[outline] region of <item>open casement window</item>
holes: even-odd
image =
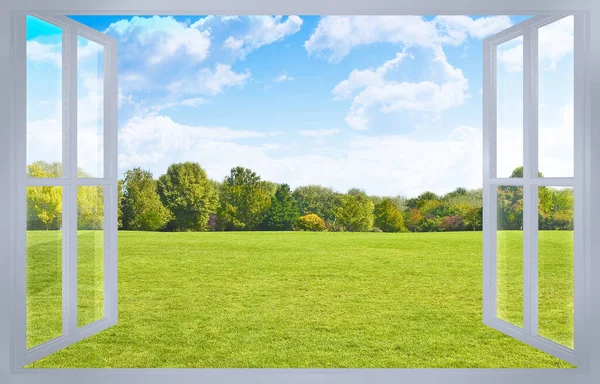
[[[582,366],[581,340],[583,285],[583,201],[584,153],[582,112],[583,94],[581,54],[584,46],[583,17],[566,15],[562,16],[537,16],[483,40],[484,160],[484,323],[491,327],[572,364]],[[565,231],[544,231],[545,217],[541,206],[547,203],[546,198],[549,187],[571,200],[574,223],[565,222]],[[552,98],[558,93],[564,97],[566,92],[571,101],[570,113],[563,113],[566,129],[549,129],[558,103]],[[557,65],[551,54],[558,49],[572,52],[560,72],[551,70]],[[568,237],[567,246],[560,248],[555,236]]]
[[[16,366],[20,368],[116,324],[117,318],[117,41],[62,15],[29,15],[18,17],[15,37],[19,50],[14,62],[18,71],[17,145],[19,157],[17,162],[18,256],[16,280],[18,300],[15,345]]]

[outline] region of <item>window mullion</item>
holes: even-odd
[[[524,29],[523,42],[523,159],[523,177],[525,182],[523,187],[523,298],[524,332],[526,336],[532,336],[537,334],[537,324],[538,320],[537,291],[538,280],[537,271],[537,204],[537,186],[530,182],[537,177],[537,103],[538,98],[537,89],[537,31],[533,26]]]
[[[77,182],[77,68],[77,38],[76,29],[69,25],[66,29],[67,42],[65,59],[66,63],[66,73],[68,84],[66,107],[68,114],[68,150],[67,162],[69,183],[67,196],[68,198],[67,226],[65,234],[68,238],[68,245],[66,248],[66,260],[68,265],[64,280],[67,287],[66,292],[63,292],[63,301],[67,300],[68,335],[74,335],[77,330]]]

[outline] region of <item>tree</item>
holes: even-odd
[[[403,214],[397,208],[392,199],[388,198],[384,198],[380,203],[375,206],[374,213],[374,224],[385,232],[402,232],[406,231]]]
[[[62,225],[62,187],[30,187],[27,192],[28,216],[28,229],[60,229]],[[103,228],[104,218],[104,188],[100,186],[78,186],[77,191],[77,211],[78,217],[77,224],[79,229],[93,230]],[[62,176],[62,165],[58,163],[48,163],[40,161],[28,165],[27,176],[34,178],[56,178]],[[77,172],[78,177],[92,177],[79,168]]]
[[[405,222],[408,230],[412,232],[418,232],[421,230],[420,226],[421,220],[422,222],[423,217],[419,210],[417,208],[413,208],[408,212],[407,217]]]
[[[416,198],[412,198],[407,200],[406,202],[406,206],[410,209],[415,208],[421,209],[428,201],[439,201],[440,197],[434,193],[428,191],[421,194]]]
[[[261,180],[257,174],[249,169],[241,167],[236,167],[231,169],[230,175],[225,178],[221,186],[220,199],[220,205],[218,211],[218,215],[221,222],[220,226],[227,230],[252,230],[256,229],[263,223],[266,214],[271,202],[271,193],[272,187],[267,183]]]
[[[313,213],[324,219],[327,223],[334,223],[335,219],[334,210],[338,202],[338,195],[330,188],[317,185],[309,185],[296,188],[293,193],[293,196],[297,202],[301,215],[305,215]]]
[[[299,210],[296,202],[291,193],[290,186],[286,184],[282,184],[278,186],[266,215],[264,228],[268,230],[284,231],[289,230],[293,230],[294,225],[297,223],[299,216]]]
[[[368,231],[373,227],[374,217],[373,213],[374,207],[373,203],[369,198],[364,191],[357,189],[350,189],[347,194],[340,196],[340,206],[335,209],[337,221],[348,231],[358,232],[361,231]]]
[[[123,186],[123,180],[118,180],[118,195],[117,206],[118,226],[118,230],[123,229],[123,205],[124,201]]]
[[[77,208],[78,218],[78,230],[100,230],[104,228],[104,188],[100,186],[78,186],[77,198],[78,204]]]
[[[62,228],[62,188],[49,186],[31,186],[26,188],[27,214],[27,229],[31,230],[36,229],[56,230]],[[27,173],[27,177],[46,178],[60,177],[60,164],[53,165],[42,162],[37,162],[28,166]]]
[[[152,173],[139,168],[135,168],[126,172],[125,171],[123,183],[123,227],[128,230],[149,231],[154,231],[162,229],[166,226],[173,217],[171,213],[163,204],[157,191],[157,183],[153,178]]]
[[[326,226],[324,220],[315,214],[309,214],[300,217],[297,225],[298,229],[308,231],[326,231]]]
[[[206,172],[196,163],[186,162],[171,165],[165,174],[158,179],[158,193],[163,204],[173,214],[174,218],[168,225],[173,229],[179,231],[202,231],[207,229],[207,224],[210,214],[215,212],[218,202],[218,196],[213,183],[207,177]]]

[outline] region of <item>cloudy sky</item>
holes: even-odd
[[[461,186],[473,188],[481,187],[482,145],[482,39],[525,19],[521,17],[495,16],[486,17],[350,16],[303,17],[289,16],[79,17],[75,19],[119,40],[119,172],[138,166],[152,171],[157,178],[172,162],[198,161],[211,178],[221,180],[233,166],[241,165],[252,168],[265,179],[292,185],[321,184],[343,191],[356,186],[372,194],[413,196],[426,190],[443,193]],[[572,176],[573,20],[568,18],[540,29],[540,168],[546,176]],[[60,92],[61,30],[29,16],[28,21],[28,160],[61,161],[61,136]],[[498,176],[506,176],[522,162],[522,41],[516,39],[499,47]],[[102,176],[101,97],[102,48],[80,37],[78,53],[78,80],[79,165],[94,176]]]

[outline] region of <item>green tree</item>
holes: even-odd
[[[266,213],[270,206],[272,189],[271,185],[261,180],[257,174],[249,169],[241,167],[236,167],[231,169],[230,175],[225,178],[222,184],[220,194],[220,204],[218,212],[221,228],[228,230],[252,230],[256,229],[263,223]]]
[[[432,192],[427,191],[419,195],[418,197],[409,199],[406,202],[406,206],[410,209],[414,208],[421,209],[427,202],[432,201],[437,201],[441,200],[439,196]]]
[[[357,232],[364,231],[368,231],[373,227],[374,217],[373,211],[374,209],[374,205],[364,191],[355,188],[349,190],[347,194],[340,196],[340,206],[335,209],[337,221],[348,231]]]
[[[27,202],[29,210],[28,228],[35,229],[45,228],[50,229],[59,229],[62,224],[62,187],[29,187],[27,193]],[[77,191],[77,199],[78,229],[90,230],[103,228],[104,218],[104,188],[100,186],[78,186]],[[62,165],[58,163],[47,163],[40,160],[29,165],[27,171],[27,176],[34,178],[56,178],[62,176]],[[88,178],[92,177],[82,170],[78,169],[78,177]]]
[[[293,193],[293,196],[298,204],[301,216],[313,213],[324,219],[327,223],[334,223],[335,219],[334,210],[339,201],[338,196],[331,188],[325,187],[318,185],[309,185],[296,188]]]
[[[274,196],[271,200],[271,203],[266,215],[264,228],[268,230],[284,231],[293,229],[299,218],[299,210],[296,202],[291,193],[290,186],[286,184],[282,184],[278,186]]]
[[[326,231],[326,225],[323,219],[318,216],[319,215],[313,214],[309,214],[300,217],[297,225],[298,229],[306,231]]]
[[[388,198],[384,198],[374,207],[374,224],[385,232],[402,232],[406,231],[403,214],[402,214],[394,203],[392,199]]]
[[[123,186],[123,180],[118,180],[117,201],[118,206],[117,210],[118,222],[118,229],[123,229],[123,205],[124,201]]]
[[[100,186],[79,186],[77,194],[78,206],[77,205],[78,221],[78,230],[99,230],[104,228],[104,188]]]
[[[40,186],[32,186],[26,188],[27,216],[27,229],[37,229],[56,230],[62,227],[62,187]],[[48,178],[60,177],[60,164],[56,163],[52,164],[41,162],[36,162],[29,165],[27,169],[27,177]]]
[[[171,213],[163,204],[157,190],[157,183],[153,178],[152,173],[138,168],[125,172],[123,183],[123,227],[128,230],[147,231],[154,231],[162,229],[166,226],[173,217]]]
[[[158,179],[158,193],[163,204],[173,214],[174,218],[168,225],[173,229],[179,231],[202,231],[208,228],[209,215],[215,211],[218,204],[218,195],[213,182],[209,180],[204,170],[197,163],[185,162],[170,165],[165,174]]]

